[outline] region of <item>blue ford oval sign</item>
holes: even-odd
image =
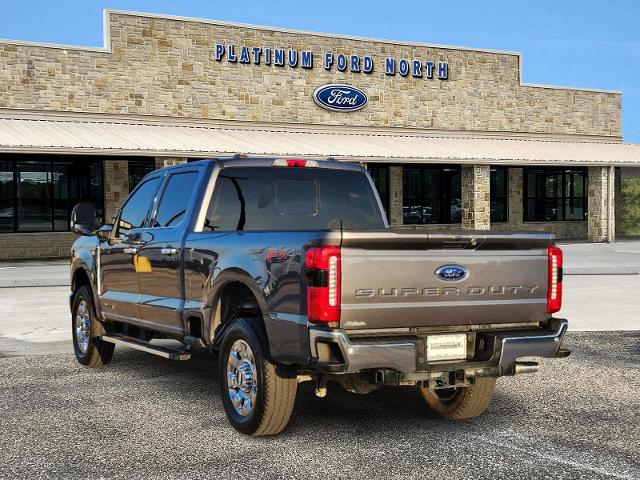
[[[435,273],[439,278],[445,281],[456,281],[461,280],[465,278],[467,274],[466,270],[463,267],[455,265],[445,265],[437,269]]]
[[[328,110],[337,111],[354,111],[362,108],[368,103],[368,98],[366,94],[359,89],[352,86],[340,84],[331,84],[318,87],[313,94],[314,101],[320,106]]]

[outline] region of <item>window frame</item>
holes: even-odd
[[[509,167],[503,166],[490,166],[490,178],[492,171],[502,171],[504,174],[504,196],[498,197],[495,201],[494,193],[493,189],[490,188],[490,196],[489,203],[490,213],[490,224],[503,224],[509,222]],[[494,221],[491,217],[491,202],[503,200],[504,204],[504,220],[496,220]],[[491,178],[490,179],[490,185],[491,188]]]
[[[105,198],[106,191],[105,186],[105,173],[104,162],[107,158],[100,156],[87,155],[76,158],[68,155],[46,154],[21,154],[0,155],[0,161],[8,163],[11,167],[12,181],[12,192],[11,205],[13,212],[11,230],[1,230],[0,235],[16,233],[22,234],[43,233],[66,233],[72,231],[69,223],[71,210],[69,204],[70,198],[56,198],[55,191],[55,183],[54,179],[57,172],[55,167],[62,165],[72,169],[74,161],[79,163],[94,164],[99,166],[102,193],[101,198],[91,198],[92,202],[101,202],[96,206],[96,210],[102,210],[102,222],[106,223],[105,212],[106,203]],[[47,209],[50,213],[50,218],[41,223],[50,224],[50,229],[20,230],[19,211],[20,201],[19,188],[19,165],[26,165],[30,163],[46,165],[46,172],[50,179],[47,186]],[[55,216],[58,209],[55,201],[64,201],[67,212],[64,229],[56,228],[56,223],[61,220]]]
[[[410,165],[406,164],[402,166],[402,182],[403,187],[402,204],[403,225],[417,225],[421,226],[448,225],[460,225],[462,222],[462,216],[458,222],[452,220],[451,208],[454,197],[452,185],[454,176],[458,174],[460,185],[460,195],[459,200],[462,201],[461,189],[462,175],[462,170],[461,166],[456,164],[450,165]],[[420,192],[418,196],[421,207],[420,217],[422,223],[410,224],[405,223],[404,209],[407,196],[405,185],[405,172],[410,170],[416,170],[420,172],[420,177],[419,188]],[[438,203],[439,213],[438,222],[424,222],[424,201],[428,198]],[[424,190],[425,175],[426,171],[437,172],[438,176],[438,192],[426,198]],[[445,219],[449,221],[442,221]]]
[[[146,158],[145,157],[141,158],[129,159],[127,163],[127,174],[129,193],[132,193],[136,186],[142,182],[146,176],[152,173],[156,169],[155,162],[155,158]],[[145,173],[140,178],[138,182],[134,186],[132,181],[135,168],[140,168],[144,170],[144,168],[150,166],[150,170]]]
[[[588,220],[588,192],[589,180],[587,168],[574,167],[570,168],[562,167],[527,167],[523,169],[523,223],[572,222],[584,222]],[[540,201],[546,207],[546,203],[551,200],[562,205],[562,218],[550,219],[529,218],[529,199],[534,199],[536,214]],[[582,177],[583,191],[583,195],[578,197],[574,195],[567,195],[566,188],[566,184],[568,176],[580,173]],[[541,197],[537,197],[538,189],[538,181],[535,186],[536,191],[533,196],[529,196],[529,175],[533,172],[542,172],[544,183],[545,181],[545,195]],[[580,198],[583,203],[584,218],[578,219],[567,218],[566,204]],[[546,196],[546,179],[552,175],[560,175],[561,192],[551,196]],[[574,190],[574,185],[572,181],[571,190]],[[556,185],[556,192],[559,190]]]

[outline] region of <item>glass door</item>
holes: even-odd
[[[17,171],[17,209],[18,231],[25,232],[51,231],[53,227],[53,218],[51,206],[52,187],[51,162],[28,162],[18,162]]]

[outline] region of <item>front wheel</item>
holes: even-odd
[[[461,420],[473,418],[479,416],[490,406],[495,388],[496,381],[496,377],[477,377],[472,385],[465,387],[459,387],[439,389],[433,389],[422,387],[418,387],[427,405],[444,417],[457,420]]]
[[[77,361],[83,365],[91,367],[99,367],[109,362],[113,356],[114,348],[114,344],[109,342],[102,341],[99,336],[104,333],[104,329],[101,323],[97,320],[92,296],[87,287],[82,287],[75,293],[72,309],[72,331],[74,350]]]
[[[231,325],[225,335],[219,357],[219,372],[222,400],[227,418],[234,428],[244,434],[256,436],[264,436],[280,433],[287,425],[294,406],[297,389],[297,373],[294,367],[277,364],[268,359],[268,346],[266,336],[257,319],[238,319]]]

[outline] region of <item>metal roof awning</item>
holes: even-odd
[[[214,123],[201,123],[173,118],[169,121],[147,121],[88,117],[48,116],[44,114],[19,116],[3,113],[0,117],[0,152],[32,152],[82,154],[189,156],[200,157],[228,155],[239,153],[255,156],[333,157],[339,160],[373,162],[436,162],[530,165],[587,165],[640,166],[640,145],[595,141],[574,141],[516,137],[476,136],[472,134],[442,134],[419,131],[387,129],[379,130],[316,126],[280,125],[257,126],[240,122]]]

